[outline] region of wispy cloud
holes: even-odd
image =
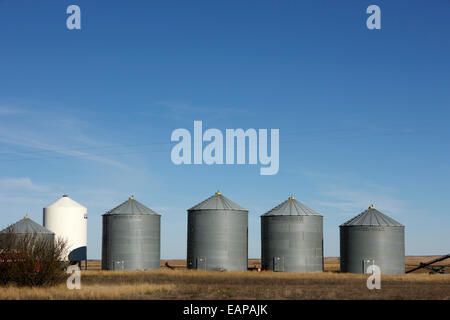
[[[406,207],[403,201],[393,196],[393,189],[390,187],[375,185],[356,186],[353,188],[345,188],[340,185],[330,185],[319,190],[319,195],[325,200],[317,201],[316,204],[318,205],[334,209],[334,212],[342,216],[347,215],[355,215],[364,210],[371,205],[373,205],[382,211],[388,213],[392,213],[400,215],[404,212]]]
[[[33,183],[31,179],[28,177],[22,177],[18,178],[8,178],[0,179],[0,192],[9,192],[14,190],[29,191],[48,191],[49,188],[46,186],[40,185]]]
[[[30,112],[20,112],[21,109],[9,107],[0,107],[0,114],[22,113],[20,121],[9,121],[0,118],[0,142],[8,145],[24,147],[28,149],[46,151],[46,153],[31,153],[26,154],[27,158],[33,157],[38,158],[40,157],[58,156],[74,157],[93,161],[112,166],[123,168],[129,168],[120,162],[113,160],[101,155],[69,148],[70,144],[77,144],[82,143],[83,147],[94,147],[102,144],[82,132],[80,129],[89,125],[84,122],[66,115],[60,116],[51,113],[28,111]],[[18,152],[19,156],[22,153]]]
[[[372,204],[387,214],[402,215],[406,212],[407,207],[403,200],[396,196],[399,192],[393,187],[371,182],[361,181],[361,177],[357,174],[352,172],[334,173],[306,170],[292,171],[308,178],[317,188],[316,192],[319,200],[313,201],[313,205],[329,209],[327,211],[339,216],[353,216],[364,210]]]
[[[47,198],[51,193],[53,189],[49,186],[34,182],[30,177],[9,177],[7,178],[0,179],[0,202],[1,206],[0,215],[6,214],[10,215],[20,216],[26,213],[29,213],[30,208],[42,208],[44,204],[41,200]],[[35,209],[34,212],[38,212]]]
[[[76,150],[70,150],[63,146],[46,142],[46,138],[42,137],[37,138],[33,131],[13,130],[4,130],[0,129],[0,142],[8,144],[42,150],[55,154],[80,158],[94,161],[122,168],[127,168],[127,166],[117,161],[106,158],[106,157]],[[38,154],[37,159],[40,158]]]

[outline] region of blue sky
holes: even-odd
[[[205,199],[217,190],[249,210],[249,257],[260,257],[260,215],[294,194],[297,199],[324,215],[325,256],[339,255],[338,225],[374,204],[378,209],[406,225],[406,254],[448,254],[450,239],[450,208],[448,201],[450,186],[450,152],[448,146],[450,135],[450,28],[448,24],[449,1],[443,1],[311,1],[41,1],[1,0],[0,9],[0,227],[5,227],[27,215],[42,223],[42,208],[66,193],[88,208],[88,254],[91,259],[101,257],[101,214],[132,196],[162,214],[162,258],[184,258],[186,254],[186,209]],[[170,134],[177,128],[193,129],[193,120],[203,120],[203,128],[280,128],[280,171],[274,176],[259,176],[259,165],[174,166],[170,159]],[[80,5],[82,17],[82,30],[69,31],[66,27],[66,8],[71,4]],[[381,6],[382,29],[371,31],[366,28],[366,9],[371,3]]]

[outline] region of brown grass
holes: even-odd
[[[382,275],[381,290],[370,290],[366,288],[367,275],[339,274],[339,258],[325,258],[325,273],[310,273],[239,272],[221,272],[185,270],[185,260],[169,260],[169,265],[176,267],[175,271],[165,267],[154,271],[100,271],[100,261],[88,261],[89,271],[82,271],[81,290],[68,290],[65,284],[46,288],[34,288],[0,287],[0,300],[5,299],[220,299],[234,299],[238,300],[253,299],[445,299],[450,300],[450,275],[419,273],[400,275]],[[417,265],[419,262],[433,259],[433,257],[407,257],[407,268]],[[249,261],[249,266],[259,266],[259,260],[253,259]],[[161,266],[167,261],[163,260]]]
[[[8,287],[0,289],[0,299],[220,299],[371,299],[450,299],[450,277],[446,275],[415,274],[388,276],[382,276],[382,290],[367,290],[366,285],[367,275],[342,274],[329,272],[321,273],[284,273],[262,272],[225,272],[174,270],[165,269],[154,271],[90,271],[82,272],[81,290],[68,290],[64,284],[48,288],[26,288]]]
[[[63,299],[66,300],[71,299],[82,300],[117,299],[135,299],[156,293],[169,290],[173,290],[174,286],[173,284],[167,284],[161,285],[148,283],[138,284],[128,284],[122,283],[118,285],[114,283],[108,284],[91,284],[82,285],[81,290],[68,290],[65,284],[46,288],[20,288],[11,286],[0,289],[0,299],[5,300],[7,299],[12,300],[59,300]]]

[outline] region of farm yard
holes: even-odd
[[[413,273],[401,275],[383,275],[381,283],[381,290],[369,290],[366,286],[367,275],[349,274],[339,274],[339,258],[325,258],[325,273],[282,273],[250,271],[246,272],[227,272],[186,270],[184,260],[161,260],[161,270],[149,271],[100,271],[100,261],[88,261],[88,271],[82,271],[81,290],[68,290],[65,283],[53,287],[31,288],[20,288],[12,286],[0,288],[0,299],[193,299],[234,299],[238,300],[255,299],[421,299],[450,299],[450,274],[429,274],[427,269],[418,270]],[[406,257],[406,270],[410,270],[421,262],[432,260],[434,256],[420,257]],[[249,268],[258,268],[260,261],[252,258],[249,262]],[[449,263],[444,261],[436,265],[445,265]]]

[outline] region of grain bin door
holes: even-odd
[[[124,261],[114,261],[113,264],[113,270],[124,270]]]
[[[196,261],[196,269],[199,270],[206,270],[206,258],[197,258]]]
[[[278,272],[283,272],[284,270],[284,258],[282,257],[274,257],[273,260],[273,271]]]
[[[369,266],[374,265],[375,263],[374,259],[364,259],[362,263],[363,267],[363,272],[361,273],[366,274],[367,274],[367,270]]]

